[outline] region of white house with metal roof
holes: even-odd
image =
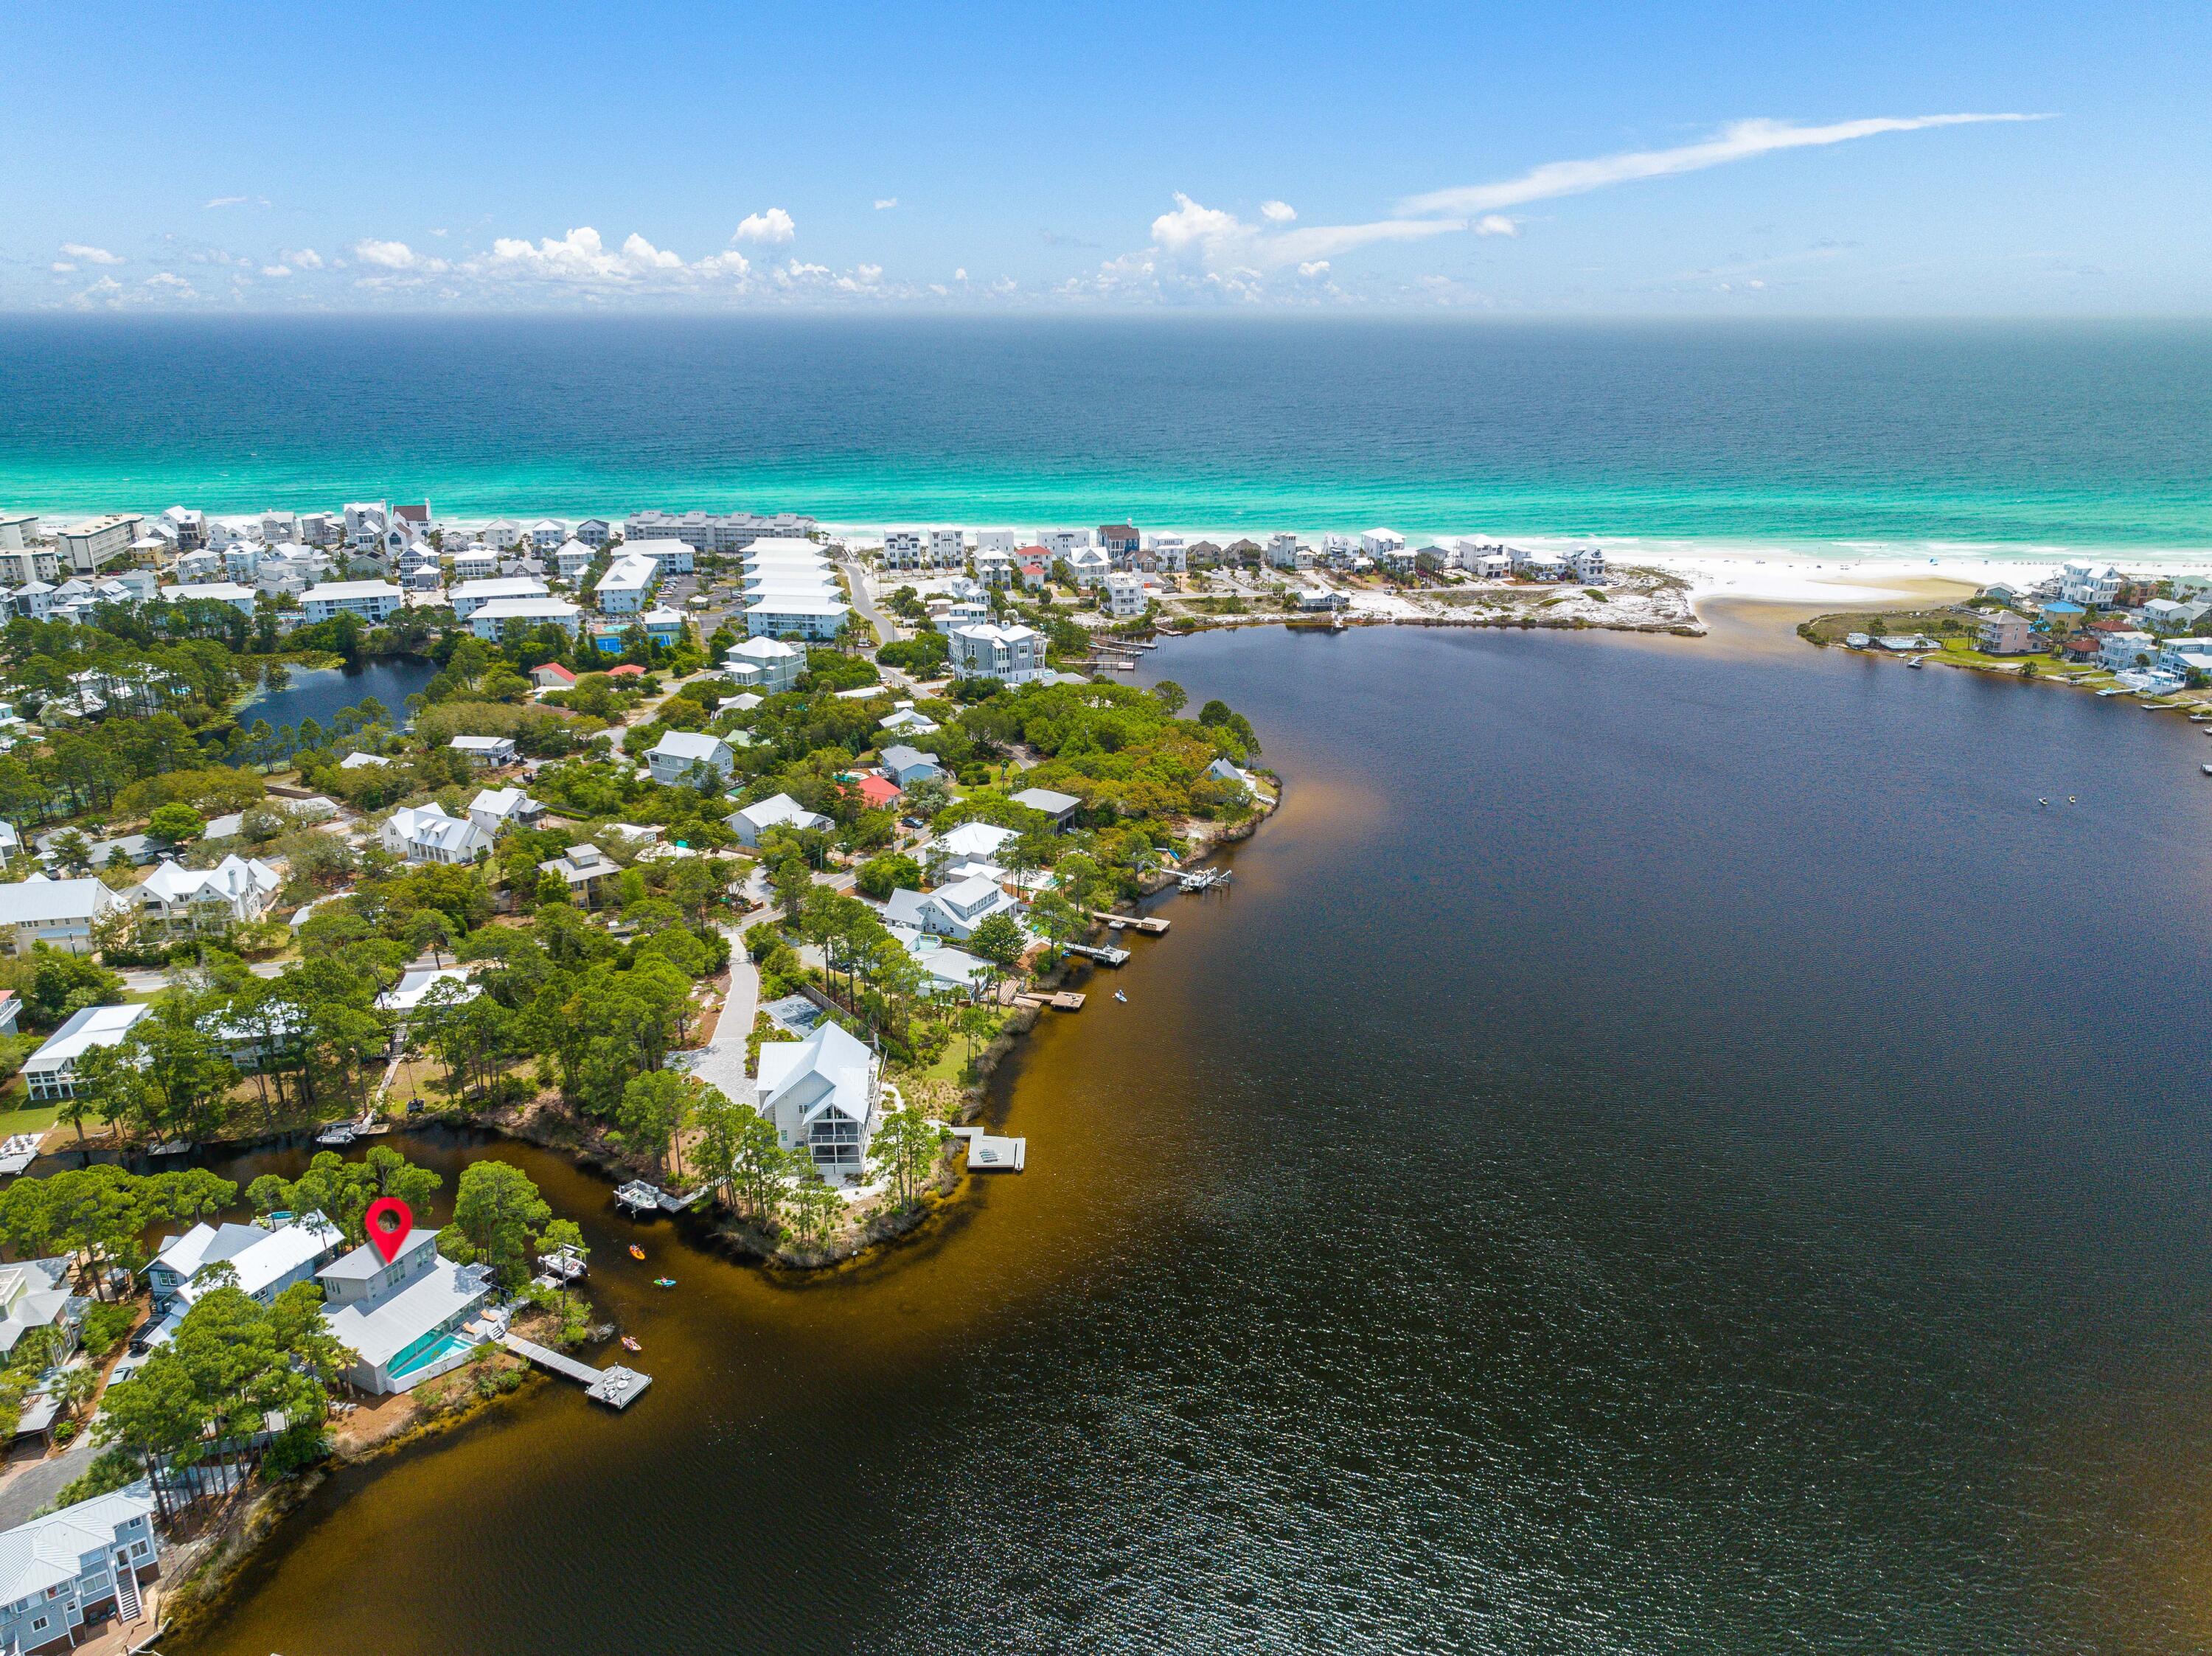
[[[258,1303],[267,1306],[285,1289],[308,1280],[343,1247],[343,1234],[319,1212],[309,1212],[289,1222],[269,1227],[228,1222],[212,1226],[204,1222],[165,1242],[148,1270],[149,1286],[158,1313],[188,1307],[206,1288],[194,1280],[209,1265],[227,1265],[234,1275],[234,1285]]]
[[[833,1186],[860,1182],[865,1177],[866,1150],[877,1120],[881,1059],[840,1025],[824,1021],[804,1040],[763,1042],[758,1059],[759,1108],[774,1124],[784,1148],[807,1151],[823,1180]]]
[[[74,1649],[87,1626],[113,1617],[126,1632],[148,1617],[142,1587],[159,1577],[161,1544],[154,1523],[156,1506],[149,1484],[141,1483],[62,1508],[0,1533],[0,1650],[16,1656],[42,1656]],[[154,1630],[146,1627],[137,1636],[150,1641]]]
[[[992,877],[973,876],[948,883],[927,894],[902,888],[893,891],[884,906],[886,923],[964,942],[992,914],[1013,912],[1018,907],[1017,901]]]
[[[0,886],[0,936],[7,938],[10,953],[27,955],[39,942],[74,953],[89,952],[92,925],[103,914],[123,907],[128,901],[94,877],[57,881],[35,873],[21,883]]]
[[[787,794],[781,793],[734,812],[723,820],[745,847],[757,849],[762,835],[772,828],[783,827],[798,830],[826,829],[832,825],[830,818],[806,810]]]
[[[464,579],[451,591],[451,604],[457,620],[466,621],[479,610],[495,600],[513,598],[542,598],[549,596],[549,588],[544,581],[526,576]]]
[[[405,1391],[467,1362],[477,1343],[462,1328],[489,1295],[489,1272],[482,1265],[459,1266],[437,1253],[436,1232],[425,1225],[410,1231],[388,1264],[371,1245],[363,1244],[341,1256],[316,1273],[326,1295],[322,1314],[331,1335],[356,1355],[358,1362],[344,1372],[349,1384],[377,1395]]]
[[[396,810],[380,828],[379,837],[385,847],[408,861],[417,863],[470,864],[475,860],[479,852],[489,852],[493,846],[493,834],[471,820],[450,816],[436,803]]]
[[[745,689],[755,690],[766,696],[792,689],[806,666],[804,651],[771,637],[751,637],[731,647],[725,655],[724,675]]]
[[[58,1327],[64,1335],[64,1350],[75,1349],[77,1323],[90,1300],[72,1294],[67,1283],[74,1262],[66,1257],[12,1262],[0,1266],[0,1361],[4,1361],[24,1335],[36,1329]]]
[[[31,1100],[37,1102],[60,1101],[74,1096],[75,1065],[83,1053],[95,1046],[114,1047],[122,1042],[138,1022],[152,1011],[147,1004],[87,1007],[72,1015],[27,1061],[22,1071]]]
[[[597,606],[604,615],[635,613],[644,608],[648,593],[659,579],[659,568],[652,558],[632,553],[615,561],[602,576],[593,591]]]
[[[580,623],[580,609],[573,603],[550,596],[500,597],[480,604],[469,617],[469,625],[474,635],[489,642],[499,642],[510,623],[526,628],[554,624],[574,637]]]
[[[259,920],[283,881],[276,869],[258,859],[246,859],[233,854],[212,869],[191,870],[173,861],[160,864],[137,892],[146,919],[173,928],[224,931],[233,925],[249,925]]]
[[[711,733],[672,731],[665,733],[645,756],[653,780],[665,786],[675,786],[699,779],[704,786],[719,786],[727,782],[734,768],[734,752],[729,742]]]

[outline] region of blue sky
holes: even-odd
[[[1464,309],[1509,314],[2203,314],[2212,296],[2212,118],[2201,82],[2212,56],[2212,7],[2173,5],[1869,5],[917,6],[124,4],[79,0],[0,14],[11,93],[0,105],[0,307],[202,310],[1279,307]]]

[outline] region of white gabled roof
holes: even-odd
[[[938,842],[951,856],[957,858],[991,858],[1005,842],[1019,837],[1014,830],[980,822],[968,822],[940,837]]]
[[[726,744],[722,738],[708,733],[672,731],[664,733],[647,757],[662,756],[698,762],[712,762],[725,752]]]
[[[773,1112],[786,1102],[799,1107],[804,1122],[831,1111],[865,1125],[872,1114],[874,1059],[868,1048],[840,1025],[825,1021],[804,1041],[763,1042],[757,1064],[763,1107]]]
[[[56,1071],[74,1063],[75,1059],[94,1046],[113,1046],[120,1042],[137,1022],[152,1010],[147,1004],[87,1007],[76,1013],[35,1052],[24,1065],[25,1073]]]
[[[172,861],[161,864],[139,889],[143,896],[170,905],[211,895],[233,901],[251,893],[273,893],[283,883],[275,868],[257,859],[247,860],[233,854],[212,869],[191,870]]]
[[[805,810],[788,794],[780,793],[734,813],[744,817],[758,830],[785,823],[811,823],[828,820]]]
[[[110,905],[112,895],[100,880],[89,877],[58,881],[33,876],[23,882],[0,887],[0,928],[66,920],[88,919]]]
[[[752,662],[763,663],[802,656],[803,652],[796,646],[767,637],[752,637],[732,646],[724,658],[742,658]]]
[[[459,1267],[441,1257],[423,1274],[381,1300],[353,1301],[323,1313],[331,1333],[369,1366],[381,1366],[412,1344],[466,1312],[486,1296],[488,1282],[479,1267]],[[380,1269],[382,1262],[371,1254],[370,1263]],[[357,1253],[370,1253],[364,1246]]]
[[[477,579],[464,581],[453,589],[452,596],[458,599],[492,601],[501,598],[547,597],[550,590],[543,581],[534,577],[514,576]]]
[[[302,604],[320,600],[337,602],[365,597],[380,597],[398,599],[403,596],[400,588],[390,583],[373,580],[319,583],[301,594]]]
[[[87,1556],[104,1553],[117,1542],[117,1530],[136,1520],[150,1518],[156,1509],[149,1484],[141,1483],[40,1516],[0,1534],[0,1604],[30,1598],[73,1580],[83,1568]]]

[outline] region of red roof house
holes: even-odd
[[[572,671],[556,663],[545,663],[530,670],[530,677],[539,688],[555,689],[572,687],[576,682],[576,676]]]
[[[886,778],[878,774],[869,773],[847,777],[846,786],[860,795],[869,809],[890,808],[901,796],[901,790]]]
[[[644,676],[645,669],[635,664],[623,664],[609,670],[609,677],[641,678]]]

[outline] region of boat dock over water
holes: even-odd
[[[1026,1164],[1026,1138],[991,1136],[974,1127],[952,1128],[953,1135],[967,1141],[967,1164],[970,1172],[1023,1172]]]
[[[1105,923],[1113,931],[1133,930],[1149,935],[1163,935],[1169,931],[1170,922],[1164,918],[1116,914],[1108,911],[1092,911],[1092,917]]]
[[[623,1410],[651,1385],[651,1376],[617,1364],[603,1371],[511,1333],[502,1336],[501,1343],[507,1350],[544,1369],[586,1386],[587,1396],[616,1410]]]
[[[1203,891],[1230,882],[1231,877],[1231,870],[1208,867],[1180,873],[1176,876],[1181,889],[1187,891]]]
[[[41,1134],[31,1133],[11,1136],[0,1144],[0,1174],[21,1174],[39,1155]]]
[[[1068,953],[1086,958],[1110,967],[1118,967],[1127,962],[1130,956],[1130,951],[1125,949],[1111,946],[1097,946],[1071,943],[1066,946]]]
[[[690,1193],[680,1195],[670,1192],[641,1180],[633,1180],[617,1188],[614,1198],[617,1204],[635,1214],[662,1212],[673,1214],[685,1210],[707,1195],[711,1186],[703,1185]]]

